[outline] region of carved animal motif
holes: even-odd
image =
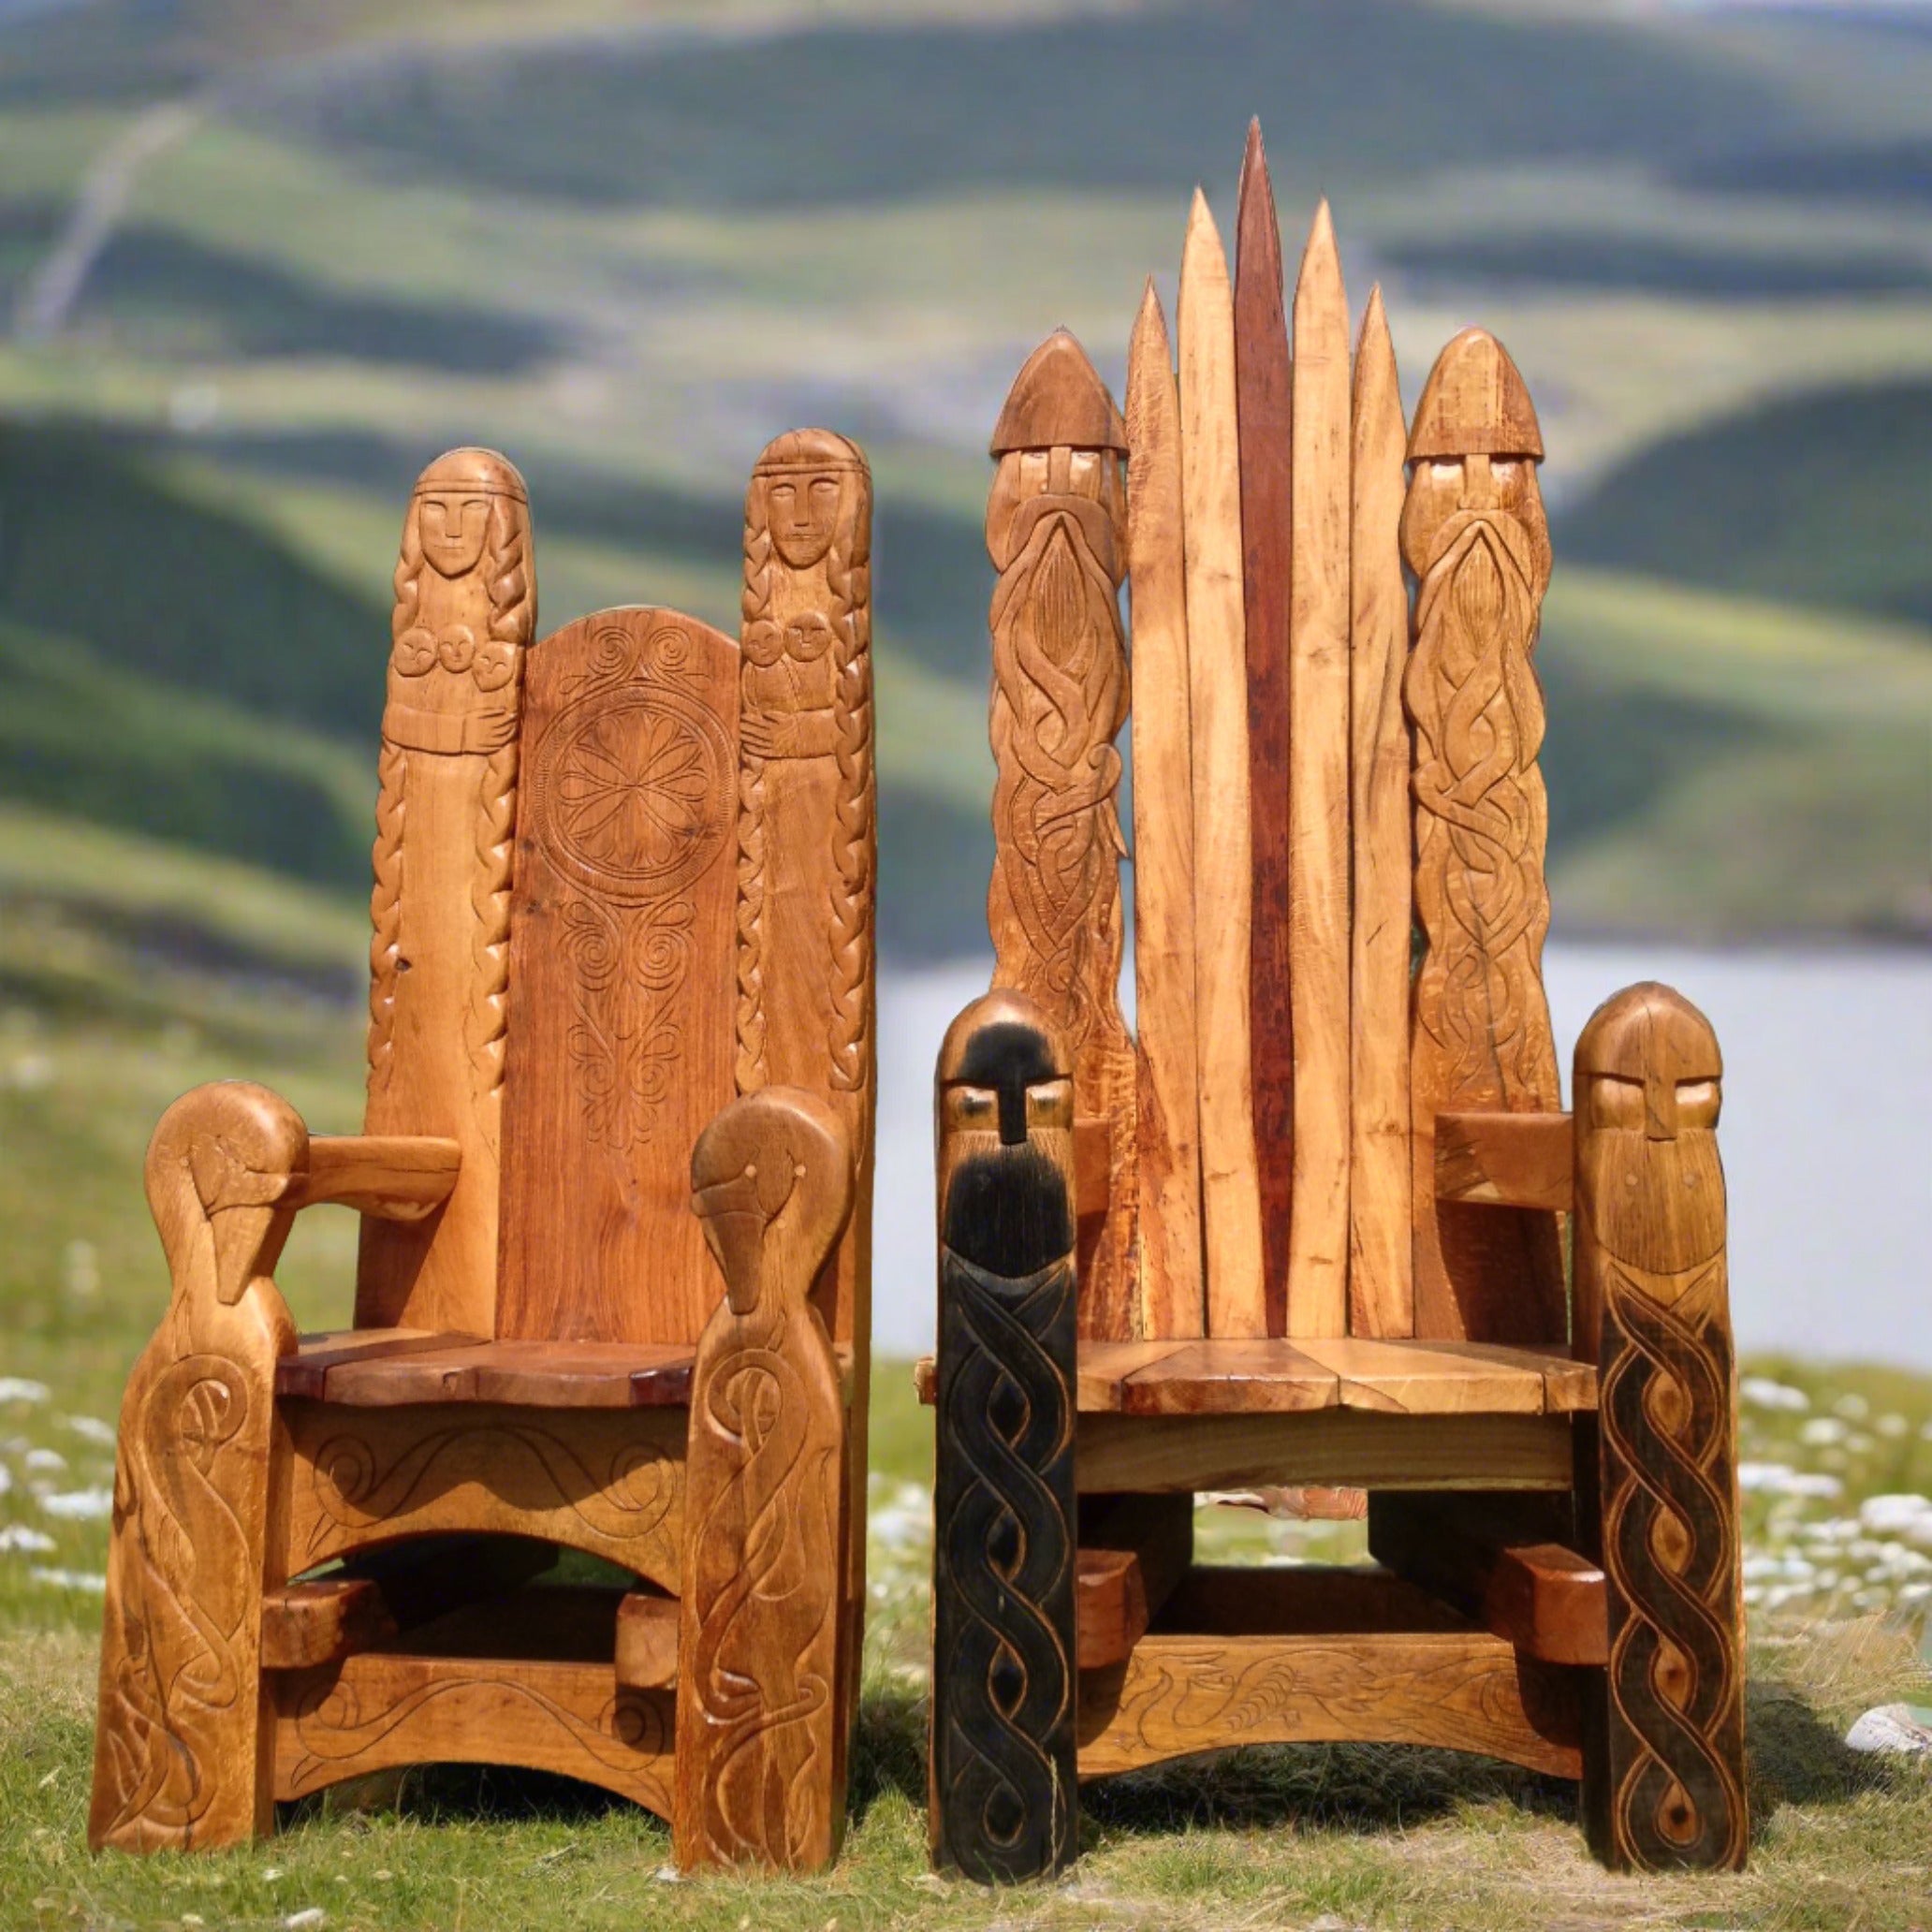
[[[843,1414],[833,1347],[808,1293],[842,1229],[852,1204],[850,1140],[829,1105],[795,1088],[770,1087],[733,1103],[700,1136],[691,1161],[695,1208],[726,1283],[726,1295],[701,1336],[694,1376],[687,1477],[674,1828],[679,1863],[686,1867],[752,1862],[789,1871],[819,1868],[835,1855],[843,1822],[840,1569],[844,1542]]]
[[[409,1323],[487,1333],[497,1231],[497,1166],[507,1017],[510,901],[523,665],[535,622],[534,574],[526,490],[516,468],[495,452],[466,447],[441,456],[418,476],[405,518],[398,564],[373,858],[368,1133],[429,1133],[461,1141],[462,1172],[446,1210],[432,1226],[365,1222],[358,1297],[359,1325]],[[401,1047],[408,1077],[395,1077]]]
[[[1110,1205],[1092,1253],[1083,1256],[1082,1332],[1125,1337],[1134,1325],[1134,1057],[1116,995],[1124,938],[1118,868],[1124,850],[1116,801],[1122,765],[1113,740],[1128,716],[1128,684],[1118,592],[1124,566],[1125,427],[1080,346],[1062,329],[1040,347],[1017,375],[991,441],[998,466],[986,517],[988,549],[999,575],[990,611],[994,673],[989,730],[998,768],[992,809],[998,857],[988,901],[997,987],[1020,990],[1040,1004],[1072,1053],[1076,1113],[1110,1122]]]
[[[939,1064],[941,1261],[932,1722],[933,1857],[980,1882],[1007,1882],[1061,1869],[1076,1853],[1074,1377],[1076,1298],[1071,1175],[1074,1093],[1064,1046],[1032,1002],[999,991],[967,1008],[948,1032]]]
[[[1724,1185],[1716,1140],[1722,1070],[1717,1042],[1705,1017],[1669,988],[1648,983],[1627,989],[1597,1011],[1579,1040],[1575,1055],[1577,1337],[1596,1350],[1600,1379],[1601,1546],[1609,1603],[1608,1706],[1586,1770],[1586,1818],[1600,1855],[1616,1868],[1742,1867],[1749,1839],[1743,1767],[1743,1663],[1733,1356],[1728,1305]]]
[[[307,1134],[290,1107],[262,1088],[235,1082],[191,1092],[164,1116],[147,1153],[147,1190],[174,1281],[169,1310],[132,1373],[123,1406],[108,1577],[89,1845],[132,1851],[200,1849],[242,1841],[269,1828],[272,1810],[259,1674],[260,1610],[264,1572],[274,1362],[296,1346],[295,1330],[271,1275],[294,1213],[284,1201],[307,1164]]]
[[[1413,1233],[1416,1334],[1492,1341],[1560,1341],[1565,1332],[1561,1256],[1554,1215],[1436,1203],[1433,1183],[1434,1114],[1451,1110],[1559,1111],[1560,1093],[1540,961],[1550,912],[1544,871],[1548,809],[1536,760],[1544,734],[1544,702],[1530,662],[1552,558],[1536,474],[1543,444],[1527,391],[1503,349],[1483,330],[1466,329],[1442,353],[1418,405],[1408,449],[1412,471],[1401,526],[1402,554],[1420,582],[1403,699],[1414,729],[1415,901],[1427,948],[1413,995],[1412,1057]]]

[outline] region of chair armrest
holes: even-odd
[[[454,1189],[461,1161],[458,1141],[429,1136],[346,1135],[310,1138],[306,1174],[296,1178],[292,1204],[298,1208],[338,1203],[376,1218],[402,1222],[420,1221],[439,1208]]]
[[[1435,1115],[1435,1192],[1438,1199],[1471,1204],[1567,1211],[1572,1204],[1573,1147],[1573,1116],[1563,1112],[1444,1111]]]

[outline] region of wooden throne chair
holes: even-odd
[[[219,1847],[271,1829],[274,1805],[374,1768],[436,1760],[505,1763],[558,1771],[618,1792],[670,1820],[679,1863],[823,1866],[839,1846],[862,1620],[873,1076],[874,792],[870,636],[870,474],[858,448],[827,431],[798,431],[763,452],[747,493],[741,638],[665,607],[625,607],[582,618],[535,644],[534,549],[522,479],[495,453],[458,449],[422,473],[404,520],[378,773],[366,1120],[361,1135],[315,1136],[285,1100],[246,1082],[202,1086],[168,1110],[149,1149],[145,1183],[173,1277],[170,1306],[129,1380],[120,1427],[89,1842],[130,1850]],[[299,1337],[271,1274],[297,1211],[333,1201],[362,1215],[353,1326]],[[560,1550],[602,1559],[549,1577]]]
[[[1500,344],[1471,329],[1443,349],[1406,424],[1379,290],[1354,346],[1325,204],[1285,315],[1279,232],[1257,126],[1242,170],[1236,275],[1198,196],[1181,257],[1178,381],[1151,283],[1132,339],[1125,421],[1073,338],[1053,335],[1021,370],[994,432],[991,491],[994,990],[958,1017],[938,1063],[939,1352],[919,1377],[937,1412],[932,1846],[937,1862],[987,1881],[1056,1871],[1076,1854],[1078,1781],[1229,1745],[1351,1740],[1454,1747],[1578,1781],[1590,1845],[1612,1866],[1739,1866],[1747,1850],[1734,1421],[1715,1037],[1701,1014],[1665,987],[1634,986],[1602,1006],[1576,1046],[1572,1112],[1564,1112],[1540,963],[1547,918],[1542,696],[1530,661],[1551,556],[1536,476],[1544,446],[1528,390]],[[1193,1495],[1265,1485],[1365,1491],[1372,1567],[1216,1568],[1193,1562]],[[1131,581],[1135,1033],[1116,999],[1123,945],[1116,737],[1131,710],[1119,595]]]

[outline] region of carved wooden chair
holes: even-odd
[[[439,1760],[543,1766],[610,1788],[671,1820],[679,1862],[823,1866],[838,1848],[861,1626],[873,1082],[874,789],[870,651],[870,474],[855,445],[811,430],[779,438],[758,461],[747,497],[742,641],[669,609],[630,606],[580,619],[535,645],[532,530],[521,478],[496,454],[459,449],[423,472],[404,521],[379,767],[367,1111],[360,1136],[314,1137],[285,1101],[243,1082],[201,1087],[168,1109],[148,1152],[147,1189],[173,1276],[170,1307],[130,1379],[121,1417],[90,1842],[127,1849],[217,1847],[270,1829],[274,1805],[375,1767]],[[298,1337],[271,1273],[297,1210],[328,1201],[363,1216],[353,1326]],[[560,1546],[616,1565],[611,1584],[543,1580]]]
[[[994,433],[990,504],[995,990],[959,1017],[939,1063],[939,1354],[919,1374],[937,1412],[932,1845],[937,1861],[986,1880],[1056,1870],[1075,1854],[1077,1781],[1229,1744],[1354,1740],[1463,1748],[1580,1781],[1590,1843],[1612,1866],[1740,1866],[1747,1851],[1734,1415],[1715,1036],[1676,993],[1641,985],[1606,1003],[1577,1045],[1573,1115],[1562,1110],[1540,962],[1547,917],[1542,697],[1530,661],[1551,558],[1536,476],[1543,446],[1528,391],[1499,344],[1471,329],[1444,349],[1406,427],[1379,290],[1354,351],[1329,213],[1318,213],[1286,322],[1278,227],[1256,128],[1242,174],[1237,276],[1197,197],[1180,269],[1178,384],[1151,284],[1132,340],[1125,422],[1071,336],[1052,336],[1022,369]],[[1216,1569],[1193,1563],[1193,1495],[1262,1485],[1366,1491],[1372,1568]],[[1117,588],[1132,578],[1135,1037],[1116,1001],[1123,942],[1115,739],[1131,695]]]

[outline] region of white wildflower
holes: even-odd
[[[20,1091],[28,1092],[42,1090],[52,1083],[56,1072],[51,1056],[38,1052],[27,1052],[16,1056],[11,1062],[7,1076],[9,1084]]]
[[[70,1415],[60,1418],[66,1428],[89,1442],[100,1446],[110,1448],[116,1446],[117,1437],[114,1426],[98,1418],[86,1415]]]
[[[1833,1404],[1834,1412],[1848,1421],[1863,1421],[1869,1415],[1869,1405],[1864,1398],[1855,1394],[1845,1394]]]
[[[1932,1544],[1932,1499],[1912,1492],[1869,1496],[1859,1507],[1859,1521],[1866,1530],[1880,1535],[1901,1536],[1912,1541]]]
[[[58,1452],[49,1447],[38,1446],[29,1450],[23,1459],[23,1466],[29,1471],[50,1472],[65,1471],[68,1466],[66,1458]]]
[[[1910,1425],[1906,1417],[1895,1412],[1889,1412],[1878,1418],[1874,1426],[1880,1435],[1889,1440],[1900,1440],[1909,1433]]]
[[[107,1583],[106,1574],[79,1572],[67,1569],[37,1567],[29,1570],[29,1580],[48,1587],[95,1593],[104,1593]]]
[[[55,1546],[54,1539],[40,1530],[22,1525],[8,1525],[0,1528],[0,1552],[14,1551],[36,1554],[51,1552]]]
[[[1799,1442],[1808,1446],[1821,1446],[1839,1443],[1847,1437],[1848,1429],[1842,1421],[1827,1417],[1816,1417],[1807,1422],[1799,1432]]]
[[[39,1499],[41,1509],[45,1514],[65,1519],[79,1520],[104,1518],[111,1513],[113,1493],[107,1487],[95,1486],[84,1489],[47,1494]]]
[[[30,1403],[40,1403],[49,1400],[51,1392],[48,1385],[39,1382],[24,1378],[7,1376],[0,1378],[0,1401],[15,1401]]]
[[[1765,1376],[1749,1376],[1742,1379],[1739,1387],[1740,1397],[1745,1403],[1762,1408],[1792,1412],[1804,1412],[1809,1408],[1809,1399],[1803,1390]]]

